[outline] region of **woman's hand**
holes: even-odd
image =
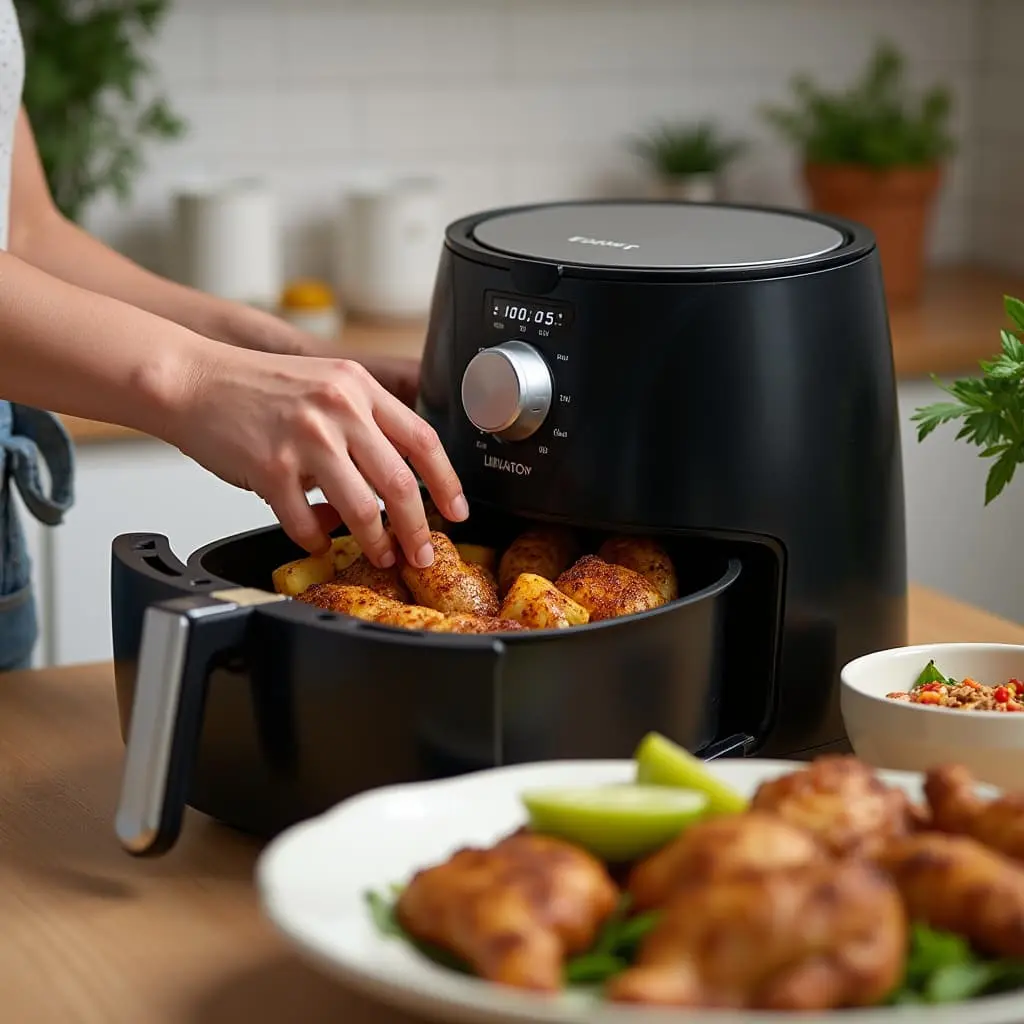
[[[453,522],[466,519],[469,511],[460,484],[434,430],[360,364],[350,360],[278,355],[225,347],[188,370],[166,434],[184,452],[230,483],[254,491],[268,502],[292,540],[315,555],[328,549],[330,525],[310,507],[305,492],[318,486],[374,564],[385,568],[396,562],[391,540],[383,525],[374,489],[382,497],[395,535],[410,563],[424,568],[434,560],[426,517],[416,479],[405,458],[416,468],[443,516]]]
[[[358,360],[384,388],[410,408],[414,408],[419,388],[421,362],[413,359],[388,356],[375,356]]]

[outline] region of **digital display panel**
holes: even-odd
[[[522,325],[545,330],[555,330],[567,327],[572,321],[572,308],[566,304],[545,301],[523,296],[494,293],[488,293],[488,309],[492,322],[506,326]]]

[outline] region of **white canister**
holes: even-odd
[[[282,258],[275,196],[267,185],[257,180],[245,179],[182,189],[175,195],[177,265],[179,278],[183,283],[217,296],[266,308],[274,308],[282,288]]]
[[[434,180],[425,178],[399,180],[376,187],[354,189],[344,197],[338,227],[338,289],[346,312],[365,317],[408,319],[425,317],[429,311],[445,225],[440,187]]]

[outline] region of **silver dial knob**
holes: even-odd
[[[552,374],[544,358],[532,345],[519,341],[509,341],[480,352],[470,361],[464,373],[461,387],[462,403],[469,420],[479,429],[505,441],[523,440],[533,434],[542,424],[551,406],[553,390]]]

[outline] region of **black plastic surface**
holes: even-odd
[[[774,270],[661,272],[564,266],[546,274],[545,265],[488,251],[472,240],[473,217],[451,226],[438,273],[433,316],[428,329],[419,410],[437,428],[471,501],[528,517],[599,527],[688,534],[697,544],[762,542],[784,564],[778,714],[759,746],[763,755],[788,756],[845,741],[838,701],[838,669],[853,657],[906,642],[906,562],[902,463],[890,334],[877,250],[867,229],[823,217],[847,230],[851,242],[835,253]],[[521,337],[544,353],[555,380],[555,401],[541,429],[526,441],[501,443],[472,428],[460,405],[463,369],[478,349]],[[497,326],[484,299],[489,291],[513,292],[526,291],[573,305],[572,326],[544,337],[535,327]],[[764,572],[762,596],[747,603],[737,636],[772,617],[772,575]]]
[[[644,733],[656,728],[696,751],[721,737],[720,722],[733,721],[723,706],[734,682],[750,691],[740,716],[748,733],[770,714],[772,629],[766,625],[761,640],[742,653],[765,658],[750,688],[746,659],[731,660],[725,643],[730,593],[741,599],[747,571],[723,550],[686,551],[676,550],[685,598],[671,606],[625,620],[563,630],[487,636],[433,634],[382,628],[291,601],[260,605],[249,612],[242,641],[209,662],[204,718],[189,791],[189,805],[237,828],[267,836],[366,788],[531,760],[630,756]],[[272,568],[300,554],[279,528],[270,528],[218,542],[195,553],[183,567],[160,536],[126,535],[113,544],[112,591],[116,675],[122,723],[131,712],[144,606],[187,592],[236,586],[269,587]],[[451,534],[503,543],[527,524],[481,509]]]

